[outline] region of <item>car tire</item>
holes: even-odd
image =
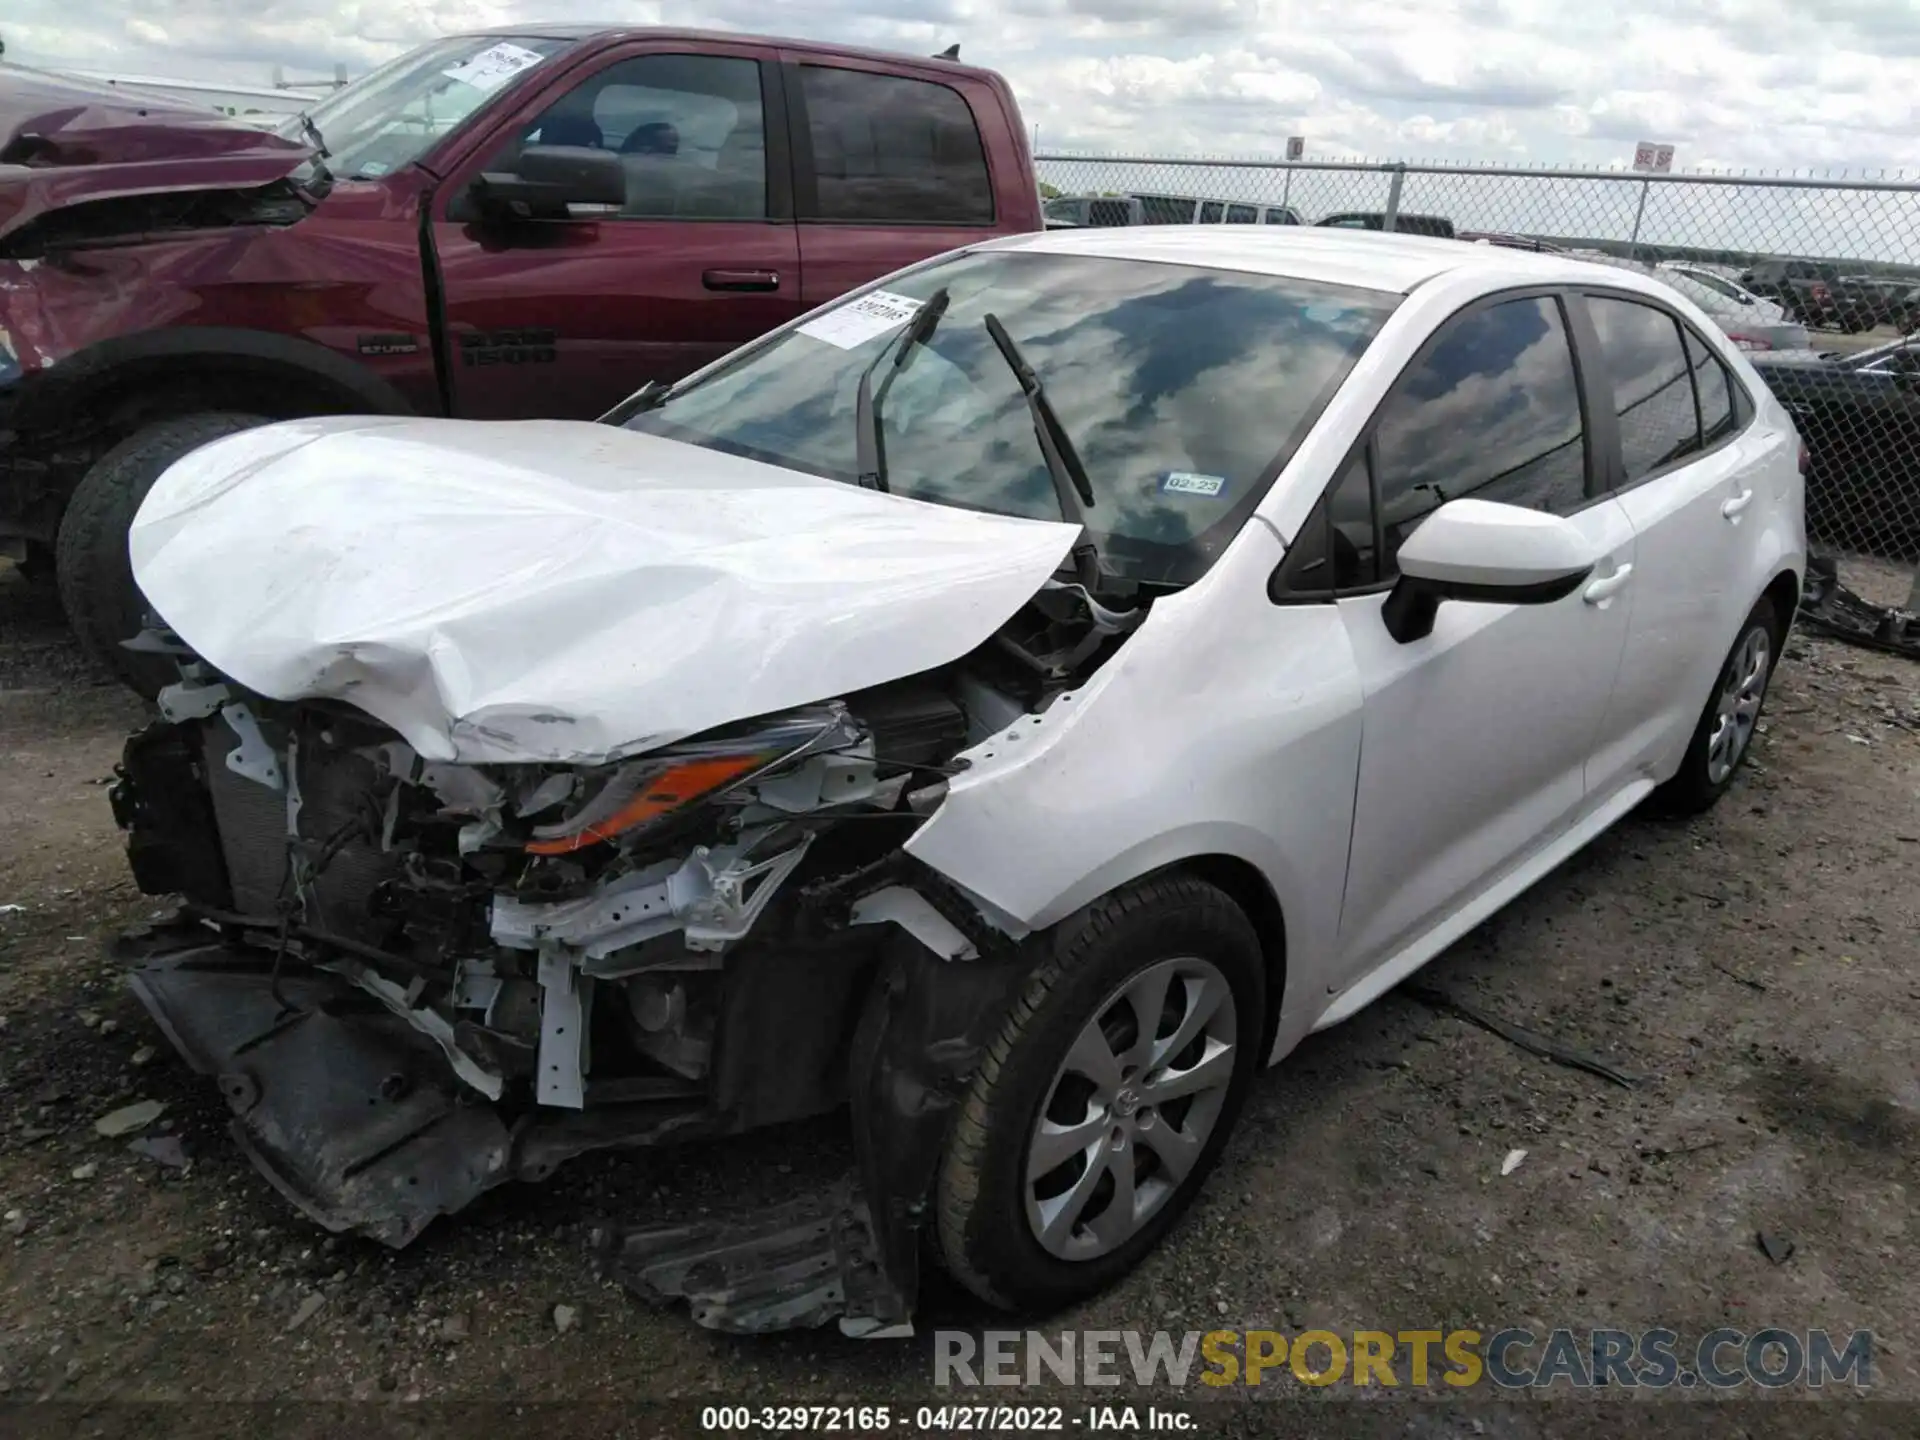
[[[172,659],[127,650],[122,643],[145,629],[148,607],[134,580],[128,549],[128,532],[138,508],[156,480],[174,462],[211,441],[270,422],[266,417],[228,412],[207,412],[166,419],[139,429],[108,451],[85,473],[70,498],[58,528],[55,568],[59,597],[69,625],[85,652],[125,684],[148,699],[178,676]]]
[[[1762,715],[1768,688],[1784,642],[1784,625],[1771,599],[1763,597],[1748,615],[1724,661],[1677,773],[1654,792],[1655,808],[1672,815],[1700,814],[1712,806],[1730,787],[1747,755]],[[1730,764],[1722,746],[1732,749]]]
[[[1265,973],[1260,943],[1247,916],[1225,893],[1195,876],[1174,872],[1137,882],[1078,913],[1045,937],[1046,950],[987,1050],[948,1139],[936,1187],[937,1235],[943,1265],[967,1289],[996,1307],[1045,1312],[1093,1295],[1130,1270],[1173,1226],[1217,1160],[1256,1070],[1265,1029]],[[1044,1125],[1055,1163],[1043,1173],[1028,1173]],[[1156,1027],[1146,1032],[1138,1016],[1162,993]],[[1135,1204],[1122,1209],[1118,1176],[1129,1175]],[[1104,1090],[1088,1073],[1108,1071]]]

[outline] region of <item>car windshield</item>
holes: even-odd
[[[292,140],[311,139],[309,120],[326,147],[328,169],[339,178],[381,177],[412,162],[509,82],[565,47],[569,42],[550,38],[517,36],[462,36],[431,43],[381,67],[277,127],[277,133]]]
[[[887,488],[896,494],[976,510],[1054,520],[1063,513],[1023,394],[984,322],[996,315],[1041,383],[1092,484],[1086,524],[1108,567],[1122,580],[1178,586],[1198,577],[1239,528],[1398,302],[1397,295],[1268,275],[1078,255],[983,251],[948,257],[898,276],[712,368],[627,422],[630,427],[852,484],[860,473],[858,399],[862,374],[872,371]],[[931,333],[892,363],[907,319],[940,294],[945,307]]]

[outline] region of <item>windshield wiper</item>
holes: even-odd
[[[638,389],[597,419],[596,423],[618,426],[637,415],[654,409],[670,398],[675,387],[663,384],[657,380],[649,380]]]
[[[1094,505],[1095,496],[1078,453],[1047,397],[1043,384],[997,316],[989,312],[982,321],[995,346],[1013,372],[1029,408],[1039,446],[1058,497],[1062,517],[1082,531],[1073,551],[1080,582],[1090,595],[1101,592],[1099,556],[1086,520],[1086,507]]]
[[[944,314],[951,296],[944,286],[923,303],[908,322],[896,346],[890,351],[884,350],[862,371],[856,395],[856,483],[865,488],[889,492],[880,415],[886,394],[916,347],[927,342]],[[873,372],[890,352],[893,364],[877,389],[872,384]]]
[[[302,111],[297,117],[304,137],[314,148],[314,154],[308,158],[314,169],[314,184],[312,188],[315,200],[324,199],[331,191],[335,177],[326,162],[331,155],[320,129],[308,113]]]

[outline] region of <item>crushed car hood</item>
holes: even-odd
[[[287,176],[311,153],[311,148],[209,110],[198,109],[161,96],[90,83],[0,63],[0,238],[47,212],[78,202],[175,191],[256,188]]]
[[[949,663],[985,642],[1061,565],[1079,531],[1066,524],[976,513],[892,496],[604,424],[556,421],[499,423],[347,417],[284,422],[220,440],[179,461],[158,480],[136,516],[129,542],[136,578],[154,609],[199,656],[243,687],[277,700],[337,697],[395,727],[425,758],[451,761],[592,763],[657,747],[724,724],[851,692]]]

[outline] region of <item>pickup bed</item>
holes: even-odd
[[[996,235],[1041,229],[1040,199],[1019,111],[1003,78],[954,61],[691,30],[531,26],[437,40],[372,73],[272,133],[207,113],[0,64],[0,553],[56,574],[67,615],[82,643],[126,681],[149,692],[173,667],[123,645],[148,619],[126,557],[126,528],[153,478],[195,445],[260,421],[342,411],[491,418],[595,418],[648,381],[671,382],[816,306],[910,262]]]

